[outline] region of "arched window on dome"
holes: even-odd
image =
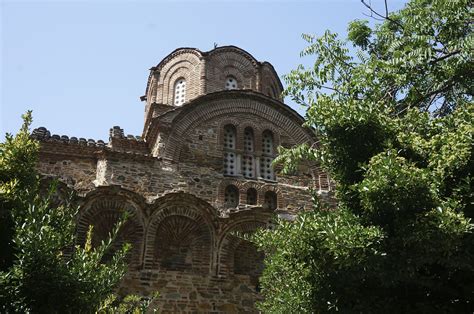
[[[180,78],[178,79],[177,79],[174,85],[174,100],[173,102],[175,106],[180,106],[185,103],[186,97],[186,81],[184,78]]]
[[[274,139],[273,134],[270,130],[265,130],[262,135],[262,155],[260,159],[260,177],[266,180],[275,180],[273,168],[272,163],[275,157],[274,152]]]
[[[243,176],[247,178],[255,178],[254,145],[254,133],[251,127],[247,127],[244,131],[244,150],[242,158],[242,163],[241,167]]]
[[[232,125],[229,124],[224,127],[223,143],[224,157],[224,175],[229,175],[233,176],[237,175],[237,164],[236,143],[236,128]]]
[[[249,188],[247,191],[247,204],[250,205],[256,205],[257,203],[257,190],[254,188]]]
[[[267,191],[264,196],[264,203],[263,207],[271,210],[275,210],[277,207],[277,196],[275,192],[271,191]]]
[[[225,208],[235,208],[238,206],[239,202],[239,192],[237,188],[233,185],[228,185],[225,190],[224,200]]]
[[[225,89],[228,90],[234,90],[238,88],[238,84],[236,79],[232,76],[227,76],[229,77],[226,77],[225,85]]]

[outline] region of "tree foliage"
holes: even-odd
[[[92,232],[91,227],[84,246],[76,245],[72,251],[75,241],[75,216],[78,209],[67,201],[60,206],[51,200],[56,190],[54,183],[47,192],[41,191],[39,177],[36,171],[39,145],[36,141],[30,138],[29,127],[31,120],[31,111],[24,115],[24,124],[16,136],[7,135],[4,143],[0,143],[0,197],[2,249],[0,277],[0,313],[23,313],[27,312],[44,313],[91,313],[104,308],[104,302],[112,297],[116,287],[126,270],[125,256],[130,246],[125,244],[107,263],[103,258],[111,245],[126,217],[119,222],[109,238],[103,241],[101,245],[93,248],[91,244]],[[138,307],[129,305],[131,310]]]
[[[288,84],[285,93],[300,104],[307,106],[306,125],[314,130],[320,142],[281,151],[277,161],[284,164],[283,171],[292,171],[299,160],[317,160],[330,174],[336,183],[337,210],[328,209],[316,202],[314,211],[301,214],[294,222],[280,221],[275,231],[260,231],[253,239],[267,253],[265,270],[261,280],[262,290],[265,300],[259,305],[262,310],[270,312],[424,312],[472,312],[474,308],[474,240],[473,236],[474,196],[472,184],[474,117],[473,88],[473,65],[472,0],[412,0],[399,12],[382,14],[368,8],[385,21],[373,27],[366,21],[354,21],[349,24],[348,40],[340,40],[337,35],[328,31],[321,37],[302,36],[309,44],[301,56],[315,56],[313,68],[299,67],[285,77]]]

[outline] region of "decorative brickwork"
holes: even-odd
[[[311,208],[310,188],[316,190],[324,201],[331,201],[332,184],[329,177],[315,164],[304,164],[292,175],[282,175],[272,162],[280,145],[286,147],[304,143],[312,145],[316,142],[312,131],[302,127],[303,119],[293,110],[281,102],[282,85],[273,67],[267,62],[259,62],[243,49],[227,45],[205,53],[193,48],[178,48],[150,70],[145,96],[145,122],[142,136],[125,135],[124,130],[117,126],[111,127],[109,142],[50,134],[46,128],[37,128],[31,135],[42,143],[38,169],[44,176],[58,178],[61,183],[60,199],[65,189],[75,191],[80,209],[77,219],[78,244],[83,245],[90,225],[94,226],[93,245],[104,239],[124,212],[130,216],[113,245],[115,249],[125,242],[133,244],[128,258],[129,270],[120,287],[120,293],[136,293],[146,296],[155,291],[160,291],[160,297],[154,305],[164,313],[187,312],[235,313],[240,312],[256,312],[254,305],[260,298],[258,278],[263,269],[263,254],[240,235],[271,226],[275,216],[291,219],[300,211]]]

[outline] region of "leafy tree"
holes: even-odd
[[[319,142],[311,147],[306,145],[291,149],[281,149],[278,161],[284,164],[283,171],[294,171],[298,161],[303,159],[317,161],[328,171],[336,183],[337,209],[329,209],[315,201],[315,210],[302,214],[293,222],[280,221],[275,231],[259,231],[253,239],[267,253],[265,270],[261,278],[262,293],[266,299],[259,305],[262,310],[270,312],[380,312],[465,313],[474,311],[474,243],[472,218],[474,214],[474,195],[472,186],[474,117],[473,88],[473,41],[472,22],[473,2],[466,0],[411,0],[402,11],[380,14],[363,1],[375,17],[384,18],[383,22],[371,28],[366,20],[350,22],[347,42],[327,30],[321,38],[304,35],[309,45],[301,54],[316,57],[313,68],[299,67],[285,77],[288,84],[285,93],[297,102],[307,107],[306,125],[315,131]]]
[[[125,256],[130,246],[125,244],[107,263],[103,261],[104,254],[110,249],[113,240],[126,217],[119,222],[109,238],[96,248],[91,247],[92,229],[91,227],[84,247],[76,246],[72,252],[66,253],[75,244],[75,216],[78,210],[68,202],[56,206],[52,200],[55,189],[54,184],[46,194],[41,191],[39,177],[35,169],[38,155],[39,144],[29,137],[29,127],[31,120],[31,111],[24,115],[24,124],[16,136],[7,135],[4,143],[0,143],[0,197],[2,249],[0,279],[0,311],[10,313],[34,312],[39,313],[91,313],[104,308],[104,302],[112,297],[115,287],[126,272]],[[137,307],[130,305],[130,309]]]

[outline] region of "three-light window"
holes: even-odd
[[[243,145],[237,145],[237,132],[235,126],[229,124],[224,127],[223,134],[223,149],[224,175],[233,176],[242,176],[249,179],[260,179],[274,181],[275,177],[272,163],[275,157],[274,140],[273,133],[266,129],[261,136],[261,152],[256,151],[255,142],[255,135],[253,129],[249,127],[244,129],[243,140]]]

